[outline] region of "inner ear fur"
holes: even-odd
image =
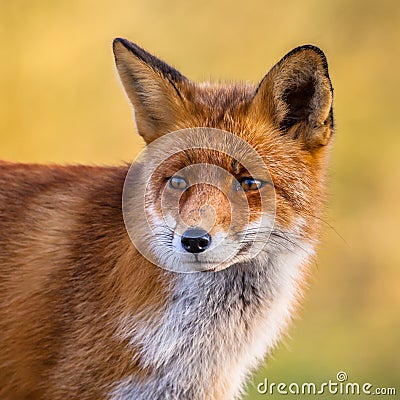
[[[262,118],[267,118],[278,130],[294,139],[302,139],[307,147],[311,149],[326,145],[331,137],[333,126],[333,118],[332,109],[333,91],[328,72],[326,57],[320,49],[314,46],[308,45],[296,48],[289,53],[271,69],[259,84],[251,104],[250,111],[255,112]]]
[[[118,38],[113,41],[113,48],[117,69],[124,88],[134,108],[135,118],[138,132],[148,144],[163,134],[168,132],[173,124],[174,119],[181,108],[183,100],[179,88],[183,84],[188,81],[186,78],[175,69],[135,44],[125,39]]]

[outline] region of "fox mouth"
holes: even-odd
[[[216,265],[207,267],[206,265],[211,263],[206,263],[198,261],[188,261],[190,262],[186,262],[185,264],[190,266],[195,272],[214,272],[217,270],[217,266]]]
[[[226,268],[233,264],[231,259],[224,260],[202,259],[199,258],[198,255],[187,255],[191,258],[188,260],[181,260],[181,263],[187,266],[195,272],[214,272],[218,270]]]
[[[187,257],[188,255],[192,259],[183,261],[184,264],[190,266],[194,271],[203,272],[216,272],[227,268],[241,261],[236,258],[239,256],[248,258],[249,256],[248,250],[251,248],[251,243],[245,243],[237,250],[235,254],[225,260],[201,259],[203,257],[208,253],[203,253],[200,257],[200,254],[191,254],[187,253]]]
[[[216,263],[208,262],[194,261],[190,261],[185,263],[187,265],[191,267],[194,273],[195,272],[217,272],[219,271],[227,268],[234,264],[235,263],[228,263],[225,266],[226,262],[214,262]]]

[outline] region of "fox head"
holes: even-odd
[[[217,270],[261,256],[268,257],[278,252],[312,248],[317,238],[317,229],[324,191],[324,181],[329,144],[333,133],[332,90],[326,59],[322,51],[316,47],[308,45],[296,48],[283,57],[263,78],[257,85],[248,84],[194,83],[173,68],[136,45],[124,39],[115,39],[113,47],[117,68],[125,90],[133,106],[137,130],[147,144],[144,155],[131,171],[132,190],[127,192],[127,204],[134,228],[128,230],[134,242],[139,238],[150,259],[164,268],[183,271],[200,271]],[[139,206],[138,192],[142,197],[143,211]]]

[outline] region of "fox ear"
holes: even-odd
[[[117,69],[123,85],[128,96],[134,108],[135,118],[138,132],[144,139],[146,143],[150,143],[158,137],[169,131],[172,126],[173,120],[182,105],[182,96],[179,90],[179,85],[188,80],[176,70],[138,46],[125,39],[116,38],[113,43],[113,48]]]
[[[332,109],[333,91],[328,73],[327,61],[323,52],[315,46],[307,45],[294,49],[272,68],[259,84],[249,109],[267,117],[282,133],[296,139],[302,139],[306,147],[310,149],[315,149],[328,143],[333,129],[333,118]]]

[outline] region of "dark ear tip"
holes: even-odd
[[[140,47],[126,39],[122,38],[115,38],[113,41],[113,47],[114,53],[115,53],[117,45],[120,44],[126,49],[134,53],[135,54],[137,54],[141,49]]]
[[[142,48],[136,44],[129,41],[129,40],[122,38],[115,38],[113,41],[113,51],[116,58],[117,56],[117,45],[122,45],[125,49],[129,51],[135,56],[147,64],[152,64],[152,60],[156,60],[156,57],[153,56],[147,52]],[[157,59],[160,63],[161,61]]]
[[[307,44],[299,46],[292,50],[292,52],[304,51],[305,50],[310,50],[316,53],[320,56],[324,58],[326,58],[324,52],[318,47],[314,45],[310,44]]]
[[[307,51],[311,51],[318,55],[321,61],[323,67],[327,76],[329,76],[328,71],[328,64],[327,59],[323,51],[318,47],[314,45],[308,44],[300,46],[299,46],[290,51],[289,53],[285,55],[281,61],[282,62],[287,59],[296,54],[297,53]]]
[[[132,45],[132,43],[126,39],[117,37],[113,41],[113,49],[115,49],[118,44],[120,44],[124,46],[125,48],[130,49],[130,48]]]

